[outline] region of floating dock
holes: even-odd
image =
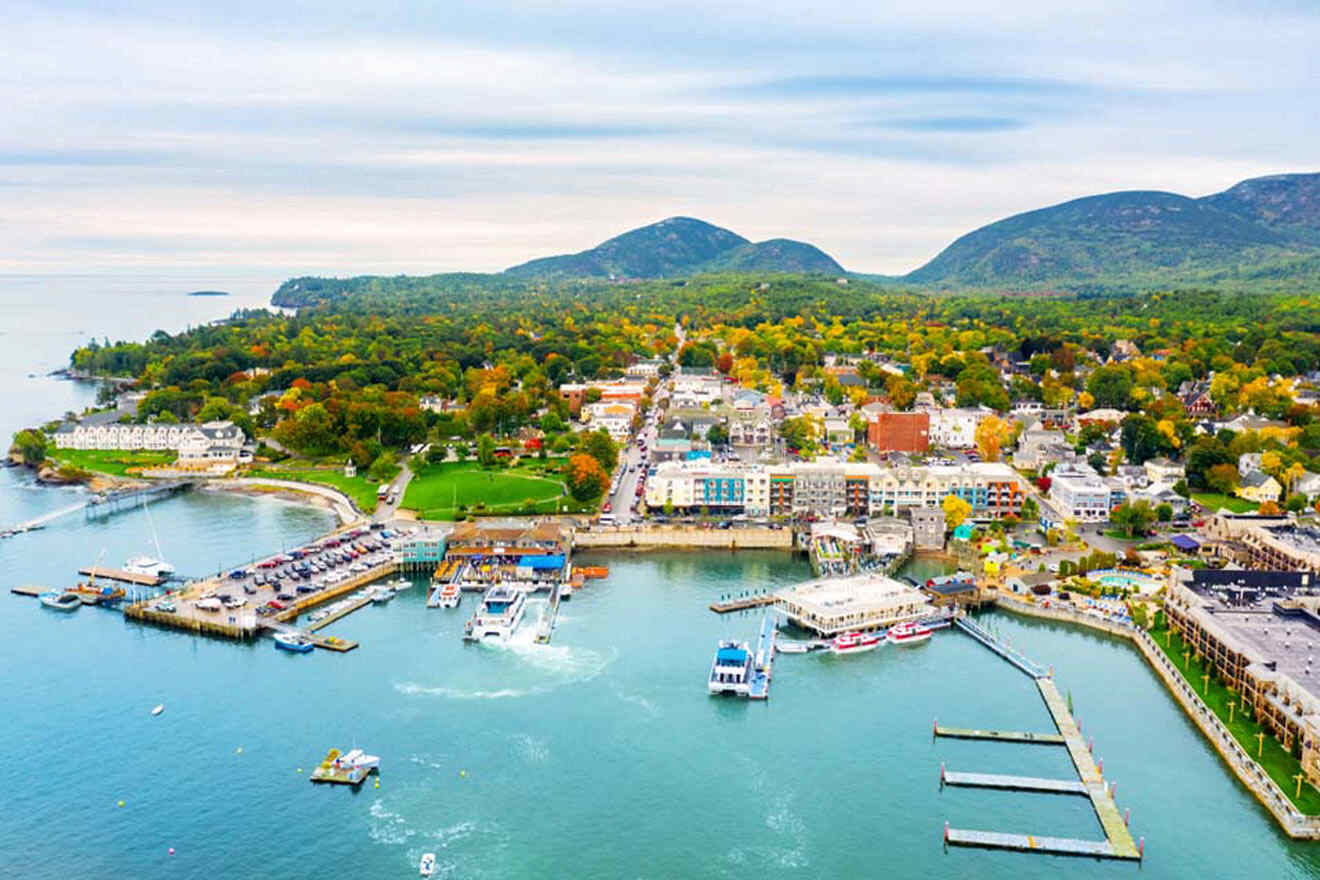
[[[313,633],[332,624],[367,605],[372,603],[372,599],[367,596],[353,600],[349,600],[346,606],[317,621],[307,624],[302,628],[309,634]]]
[[[110,568],[101,568],[93,566],[79,568],[78,573],[83,576],[101,578],[139,586],[155,587],[163,583],[164,579],[156,576],[131,572]]]
[[[349,785],[356,787],[366,780],[376,770],[357,767],[346,768],[337,765],[336,760],[339,756],[337,751],[332,751],[312,773],[309,780],[314,783]]]
[[[544,607],[538,620],[535,641],[541,644],[549,644],[557,618],[561,597],[561,583],[557,581],[552,586],[547,606]]]
[[[1075,780],[1042,778],[995,774],[989,774],[948,771],[941,768],[940,785],[1059,794],[1089,795],[1087,788],[1081,781]]]
[[[767,606],[774,604],[775,598],[773,594],[760,595],[716,602],[712,603],[708,606],[711,611],[721,614]]]
[[[1060,855],[1089,856],[1097,858],[1123,859],[1128,857],[1117,854],[1109,842],[1035,835],[949,828],[946,825],[944,841],[949,845],[1021,851]]]
[[[947,738],[977,740],[988,740],[1015,743],[1026,743],[1056,745],[1065,745],[1065,739],[1061,734],[957,728],[942,726],[937,723],[934,727],[934,736]]]
[[[37,585],[19,585],[11,588],[11,593],[24,596],[33,597],[38,597],[45,592],[49,592],[51,588]]]
[[[955,624],[961,629],[1014,666],[1034,679],[1046,678],[1049,674],[1048,670],[1027,658],[1015,649],[1001,641],[988,631],[964,616],[955,618]]]

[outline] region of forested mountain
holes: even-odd
[[[842,273],[843,267],[813,245],[784,239],[753,243],[729,230],[692,218],[674,217],[624,233],[584,252],[536,259],[510,268],[504,274],[522,277],[587,277],[660,278],[726,269],[783,273],[827,272]]]
[[[1274,176],[1245,181],[1222,193],[1198,199],[1166,192],[1134,191],[1091,196],[1006,218],[962,236],[925,265],[904,277],[914,283],[960,286],[1139,286],[1268,281],[1314,282],[1320,278],[1320,174]]]

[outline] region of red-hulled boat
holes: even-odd
[[[883,637],[874,633],[851,632],[837,636],[831,643],[830,650],[832,654],[841,655],[860,653],[873,650],[882,643]]]
[[[909,645],[921,643],[929,639],[932,633],[932,629],[919,623],[906,622],[895,625],[887,632],[887,639],[896,645]]]

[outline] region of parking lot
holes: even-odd
[[[338,584],[393,560],[392,543],[406,533],[385,528],[383,524],[374,524],[334,535],[233,570],[220,577],[186,587],[181,593],[164,596],[150,603],[149,609],[158,612],[183,615],[218,624],[251,625],[268,620],[297,603],[325,594],[328,599]]]

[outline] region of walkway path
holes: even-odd
[[[350,498],[338,490],[325,485],[306,482],[269,478],[242,477],[230,479],[211,481],[207,484],[222,488],[236,486],[249,486],[253,487],[270,486],[321,496],[331,501],[336,514],[344,525],[360,520],[363,516],[356,508]]]

